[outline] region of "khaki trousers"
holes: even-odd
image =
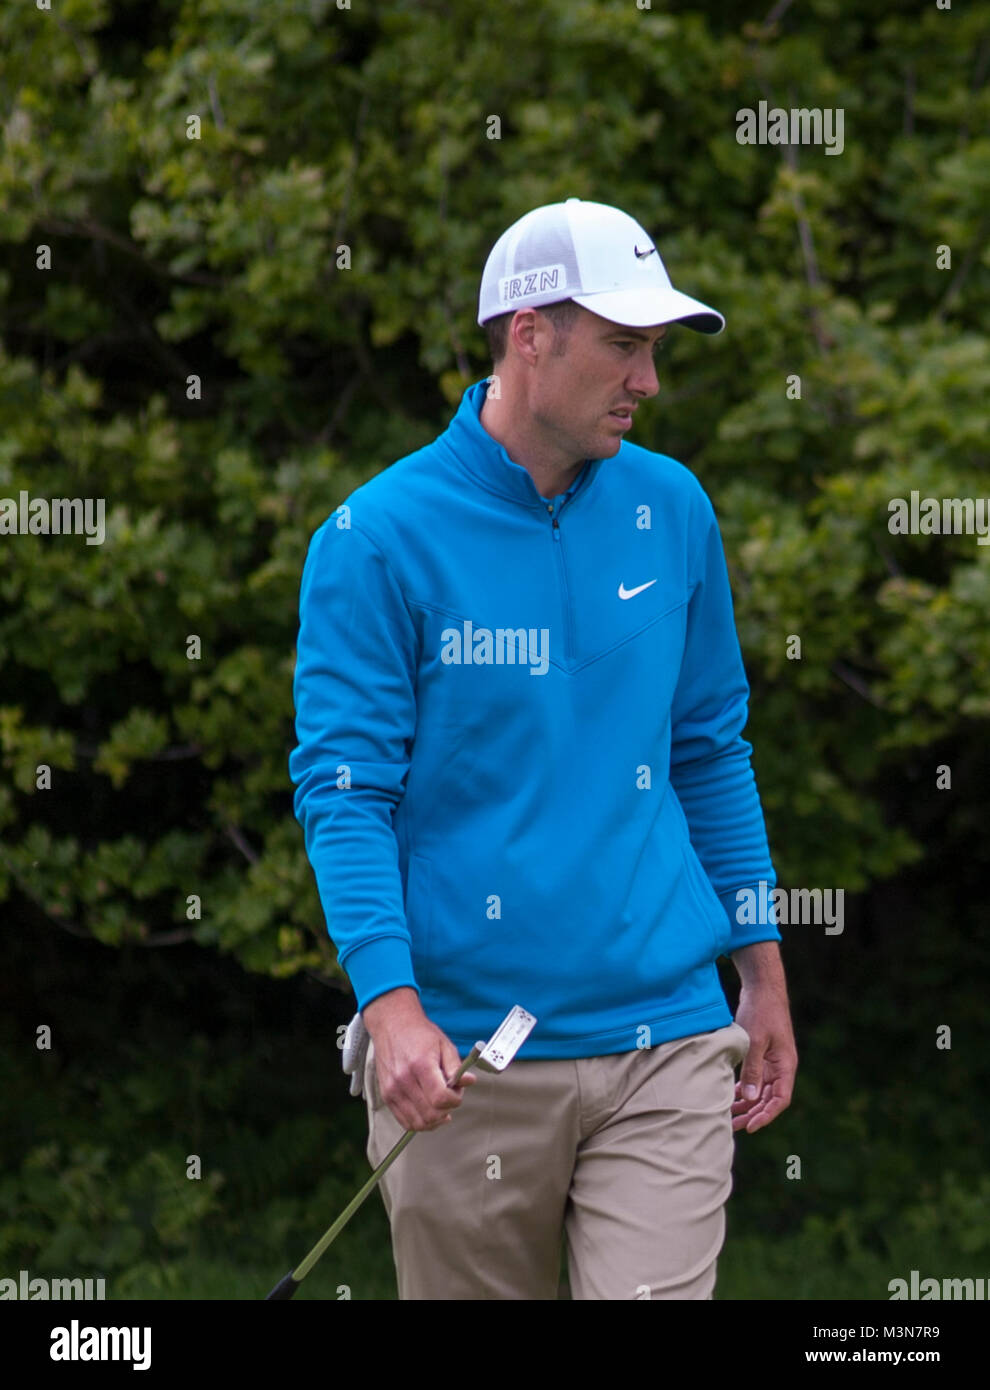
[[[515,1061],[500,1075],[479,1071],[449,1125],[418,1133],[384,1176],[379,1186],[389,1219],[400,1300],[556,1300],[563,1237],[566,1241],[571,1292],[573,1300],[711,1299],[725,1230],[724,1205],[732,1189],[734,1071],[749,1050],[749,1036],[737,1023],[645,1049],[591,1058]],[[371,1043],[364,1078],[369,1121],[368,1159],[376,1167],[404,1131],[380,1097]]]

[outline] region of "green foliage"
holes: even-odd
[[[987,1206],[990,1199],[990,1182],[985,1178],[966,1183],[950,1172],[940,1184],[930,1186],[925,1200],[907,1205],[903,1210],[887,1209],[880,1238],[873,1238],[858,1206],[846,1206],[830,1219],[817,1214],[806,1217],[797,1232],[774,1241],[763,1236],[731,1233],[719,1263],[718,1298],[722,1300],[779,1300],[784,1289],[789,1300],[890,1301],[898,1279],[909,1282],[914,1269],[921,1279],[984,1279],[988,1244]]]
[[[989,90],[979,9],[809,0],[768,25],[739,3],[641,10],[624,0],[507,0],[498,6],[415,0],[338,10],[331,0],[217,0],[144,6],[61,0],[57,14],[17,5],[0,10],[4,75],[0,174],[0,496],[104,498],[106,537],[0,536],[0,906],[43,936],[51,924],[121,951],[194,944],[266,977],[340,976],[291,806],[292,660],[299,581],[309,536],[358,483],[435,436],[466,386],[489,371],[475,315],[479,273],[494,238],[529,207],[573,195],[621,205],[654,231],[676,284],[726,311],[728,331],[715,340],[675,328],[662,362],[660,395],[639,412],[636,439],[692,466],[715,500],[731,568],[739,632],[753,691],[749,736],[780,883],[841,885],[854,897],[846,935],[814,945],[794,931],[788,943],[799,1029],[822,1044],[851,1093],[818,1094],[814,1055],[795,1101],[819,1123],[801,1142],[825,1173],[821,1213],[792,1210],[773,1250],[746,1227],[726,1262],[729,1296],[878,1287],[878,1272],[930,1237],[968,1255],[963,1208],[987,1201],[972,1175],[948,1176],[968,1129],[923,1101],[941,1165],[925,1197],[912,1197],[914,1135],[878,1145],[876,1183],[860,1178],[850,1151],[864,1140],[869,1087],[847,1054],[932,1028],[932,1011],[970,1029],[970,1055],[951,1081],[959,1108],[981,1073],[972,1053],[988,767],[990,551],[972,536],[895,536],[888,527],[891,498],[987,496]],[[183,1158],[167,1125],[139,1151],[109,1148],[87,1125],[19,1145],[1,1192],[4,1258],[101,1260],[136,1297],[229,1288],[239,1192],[233,1159],[196,1192],[174,1177]],[[844,153],[738,144],[735,112],[761,101],[844,110]],[[344,1177],[253,1209],[270,1246],[238,1245],[242,1269],[278,1267],[314,1233],[308,1201],[331,1210],[355,1176],[353,1158],[339,1159]],[[136,1113],[158,1114],[169,1070],[132,1064],[126,1078]],[[770,1219],[780,1183],[751,1184],[745,1211]],[[276,1141],[243,1134],[245,1163],[277,1164]],[[315,1156],[317,1132],[287,1120],[282,1140]],[[847,989],[869,958],[873,992]],[[822,1246],[836,1251],[845,1273],[817,1265]],[[952,767],[953,790],[935,791],[937,766]],[[129,1110],[107,1132],[127,1133]]]
[[[55,1277],[104,1277],[109,1298],[260,1298],[314,1243],[367,1177],[365,1106],[343,1095],[342,1073],[332,1075],[334,1105],[328,1108],[325,1069],[337,1063],[329,1028],[311,1032],[313,1065],[298,1068],[296,1041],[269,1024],[260,1049],[229,1023],[219,1034],[187,1037],[167,995],[154,1003],[142,1021],[126,1028],[113,1008],[103,1057],[83,1048],[78,1059],[38,1053],[8,1028],[0,1042],[0,1084],[15,1122],[0,1138],[0,1271]],[[918,1269],[924,1277],[983,1277],[989,1238],[990,1181],[982,1170],[979,1111],[959,1103],[951,1076],[919,1098],[913,1080],[923,1069],[891,1048],[850,1063],[823,1027],[807,1040],[815,1062],[801,1080],[801,1101],[768,1131],[738,1138],[735,1187],[716,1295],[721,1299],[887,1299],[889,1281]],[[387,1226],[380,1196],[373,1194],[307,1280],[298,1297],[337,1300],[345,1284],[353,1299],[396,1297]],[[796,1150],[804,1155],[800,1179],[782,1181],[785,1162]],[[122,998],[148,992],[148,983],[127,972]],[[202,1159],[201,1179],[186,1176],[193,1152]],[[927,1133],[924,1156],[911,1147],[918,1127]],[[984,1088],[986,1066],[971,1079]],[[37,1085],[39,1068],[48,1072],[43,1089]]]
[[[165,7],[137,48],[103,4],[73,4],[71,22],[2,20],[12,73],[7,152],[0,166],[6,333],[0,359],[0,493],[105,496],[107,539],[101,547],[70,537],[6,539],[0,554],[4,864],[0,894],[18,887],[55,908],[53,891],[29,880],[44,826],[70,902],[101,906],[78,925],[107,941],[125,939],[137,885],[97,867],[123,829],[147,843],[146,878],[175,865],[137,934],[173,931],[194,891],[204,906],[188,933],[268,973],[336,969],[288,807],[293,622],[309,534],[357,482],[428,439],[486,360],[474,316],[479,271],[494,236],[529,205],[574,193],[626,205],[657,233],[676,280],[727,309],[730,331],[717,342],[675,334],[660,398],[643,411],[642,441],[689,461],[715,496],[734,575],[740,632],[754,688],[751,733],[781,881],[831,880],[858,891],[918,858],[918,839],[884,801],[885,770],[990,710],[989,551],[970,537],[891,537],[885,504],[894,495],[980,495],[990,358],[980,327],[987,309],[985,88],[962,101],[974,15],[864,14],[840,27],[824,0],[768,29],[730,11],[659,14],[622,4],[505,4],[496,17],[473,6],[400,5],[345,16],[327,2],[278,6],[222,0],[205,7]],[[735,111],[765,98],[787,105],[811,102],[845,110],[843,156],[737,144]],[[38,764],[52,767],[58,794],[95,811],[73,836],[34,787]],[[191,828],[186,857],[161,850],[159,838]],[[33,270],[37,244],[52,245],[53,271]],[[953,247],[952,272],[935,269],[937,244]],[[787,657],[788,635],[801,635],[801,661]]]
[[[11,1121],[0,1136],[0,1273],[7,1278],[26,1268],[33,1277],[103,1277],[108,1298],[259,1298],[304,1255],[357,1190],[368,1174],[364,1105],[346,1096],[332,1029],[313,1029],[312,1067],[299,1068],[297,1037],[269,1023],[260,1044],[228,1017],[223,1028],[188,1036],[189,1009],[179,1010],[179,983],[155,984],[138,966],[117,966],[104,1020],[95,1020],[83,1003],[63,1011],[51,1052],[40,1052],[5,1020],[0,1030],[0,1084]],[[335,1300],[343,1283],[353,1298],[396,1297],[387,1224],[380,1197],[374,1193],[306,1283],[298,1298]],[[77,1057],[65,1048],[88,1025],[99,1033],[101,1046],[79,1046]],[[201,1161],[201,1176],[189,1176],[193,1154]],[[90,977],[75,966],[72,973],[86,988]],[[135,995],[147,1001],[141,1014],[134,1009]],[[91,988],[107,990],[94,971]],[[327,1065],[336,1067],[327,1085]]]

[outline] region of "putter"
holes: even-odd
[[[382,1176],[418,1131],[410,1129],[399,1139],[344,1210],[306,1257],[269,1292],[264,1301],[286,1301],[291,1299],[304,1279],[377,1184]],[[506,1070],[535,1025],[537,1019],[519,1006],[514,1006],[488,1042],[477,1042],[448,1085],[454,1085],[472,1065],[481,1070],[496,1073]]]

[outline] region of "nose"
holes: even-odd
[[[651,352],[647,349],[643,355],[638,354],[634,368],[626,380],[626,386],[630,393],[638,396],[651,397],[659,393],[659,382],[656,370],[656,365]]]

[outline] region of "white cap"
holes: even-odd
[[[714,334],[725,328],[722,314],[673,288],[654,241],[637,221],[618,208],[573,197],[564,202],[538,207],[520,218],[502,234],[490,252],[481,280],[478,325],[496,316],[522,308],[537,307],[569,299],[605,319],[628,327],[645,327],[679,321],[700,332]]]

